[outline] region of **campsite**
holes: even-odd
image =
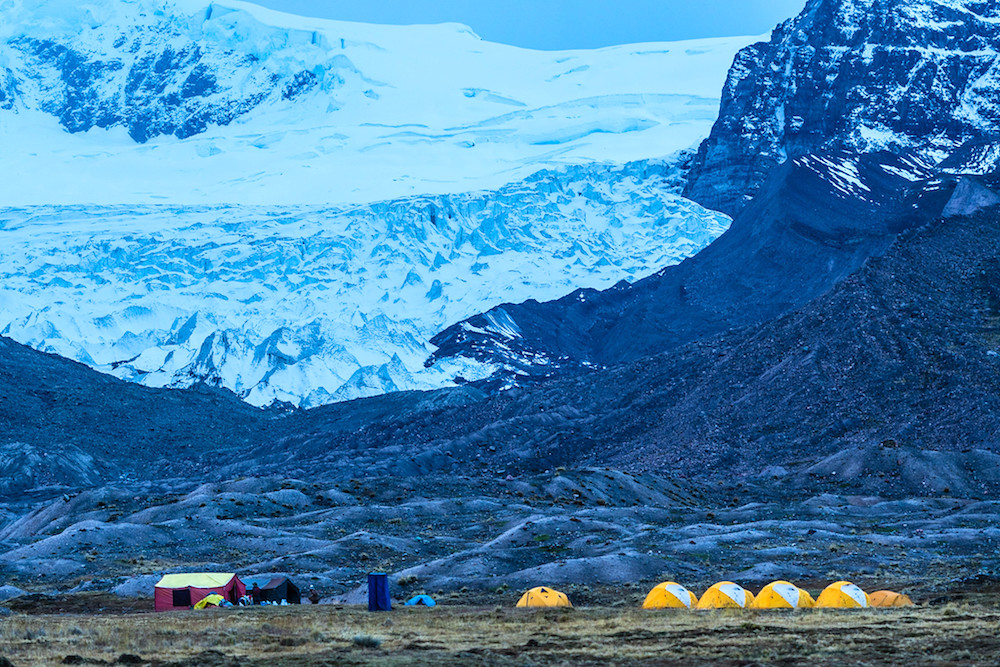
[[[369,479],[370,487],[406,497],[363,497],[354,482],[328,486],[261,478],[198,488],[182,495],[102,490],[53,500],[23,524],[51,537],[20,549],[10,582],[28,593],[0,604],[0,651],[14,666],[61,664],[69,655],[110,664],[127,654],[152,665],[472,664],[658,663],[669,650],[679,664],[790,664],[814,644],[820,647],[814,664],[963,664],[1000,650],[994,631],[1000,615],[995,583],[966,566],[994,567],[997,503],[948,499],[896,501],[827,495],[780,503],[734,504],[747,487],[694,490],[682,481],[602,470],[558,470],[486,487],[461,478],[412,480],[408,489]],[[652,590],[676,582],[700,600],[713,584],[736,583],[762,601],[764,587],[782,579],[818,598],[829,583],[852,581],[870,594],[882,590],[909,593],[917,606],[893,609],[711,610],[640,609]],[[236,573],[244,590],[267,587],[282,572],[299,588],[303,604],[155,612],[154,587],[164,576],[187,573]],[[366,612],[365,576],[374,570],[389,571],[393,612]],[[565,594],[573,608],[518,609],[514,606],[526,592],[541,585]],[[194,534],[186,516],[198,517],[201,539],[178,539],[154,552],[143,536]],[[263,534],[256,506],[279,511],[280,527]],[[79,563],[76,577],[62,584],[52,563]],[[320,605],[305,603],[311,585],[323,593]],[[423,594],[435,600],[435,606],[403,604]],[[132,539],[128,559],[121,558],[123,535]],[[489,573],[478,565],[487,549],[492,560]],[[279,540],[286,551],[279,559],[268,553]],[[222,554],[227,562],[191,569]]]
[[[439,665],[491,665],[630,664],[695,665],[800,664],[807,654],[811,665],[974,665],[1000,653],[1000,606],[995,590],[972,589],[937,600],[920,600],[915,607],[889,609],[774,611],[730,610],[699,612],[639,609],[647,589],[643,586],[592,590],[603,602],[599,605],[527,610],[514,607],[518,592],[493,597],[494,604],[465,604],[452,598],[435,608],[394,606],[393,613],[368,613],[363,606],[329,604],[162,613],[123,608],[124,600],[103,594],[83,595],[72,601],[76,613],[59,613],[58,601],[22,601],[13,615],[0,619],[0,644],[15,667],[61,664],[145,664],[161,667],[285,666],[430,664]],[[583,599],[583,587],[566,588],[567,595]]]

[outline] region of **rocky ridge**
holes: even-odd
[[[713,209],[735,215],[747,205],[775,166],[806,154],[842,151],[860,153],[881,150],[916,152],[922,159],[935,164],[958,150],[966,142],[994,141],[1000,132],[1000,8],[993,2],[974,0],[810,0],[799,16],[776,27],[770,41],[749,46],[738,54],[724,89],[720,116],[695,159],[685,195]]]

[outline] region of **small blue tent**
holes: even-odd
[[[416,595],[406,602],[403,606],[417,606],[421,605],[429,607],[436,606],[436,602],[429,595]]]
[[[389,587],[388,575],[381,573],[368,573],[368,591],[369,611],[391,611],[391,601]]]

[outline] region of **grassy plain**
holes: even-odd
[[[1000,605],[984,597],[901,610],[765,612],[728,611],[706,613],[656,612],[606,607],[529,611],[506,608],[444,606],[371,614],[359,608],[322,605],[287,608],[233,609],[201,612],[139,613],[108,608],[104,613],[16,614],[0,619],[0,653],[16,667],[68,664],[120,664],[216,667],[234,665],[318,666],[323,665],[708,665],[994,665],[1000,663]]]

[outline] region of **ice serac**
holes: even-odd
[[[979,143],[1000,133],[1000,3],[984,0],[809,0],[801,15],[778,26],[769,42],[750,45],[739,53],[724,88],[720,116],[697,154],[685,194],[706,206],[735,216],[760,188],[773,166],[808,153],[839,151],[911,150],[935,164],[969,141]]]
[[[622,166],[591,165],[546,171],[494,191],[409,198],[356,206],[205,206],[33,207],[0,209],[0,332],[37,349],[54,352],[122,378],[152,386],[180,387],[201,383],[228,388],[257,406],[278,401],[307,406],[407,389],[430,389],[491,375],[493,366],[459,358],[425,368],[424,361],[434,350],[429,339],[447,325],[507,301],[556,298],[581,285],[596,289],[633,281],[698,252],[729,227],[729,219],[678,196],[680,176],[673,161],[646,161]]]

